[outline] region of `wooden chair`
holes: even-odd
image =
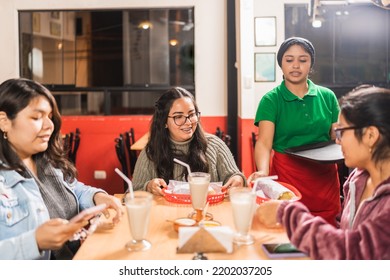
[[[253,171],[257,171],[257,169],[255,161],[255,147],[257,139],[257,136],[255,132],[252,132],[251,135],[251,153],[252,157]]]
[[[77,127],[74,136],[73,147],[69,156],[70,160],[75,164],[76,164],[76,159],[77,153],[80,143],[80,131]]]
[[[227,134],[226,134],[223,140],[224,140],[224,141],[229,148],[230,150],[231,142],[231,136]]]
[[[129,165],[130,169],[129,171],[129,175],[132,177],[135,167],[135,166],[138,156],[137,152],[133,150],[131,150],[131,144],[132,146],[135,142],[134,128],[130,128],[130,130],[126,132],[125,133],[125,140],[127,156],[127,161]]]
[[[119,134],[119,137],[115,138],[115,148],[118,159],[121,165],[122,171],[127,177],[131,179],[133,174],[138,156],[137,152],[131,149],[131,145],[135,142],[134,129],[130,127],[129,131],[125,131],[124,133]],[[124,183],[124,190],[127,191],[127,183]]]
[[[76,159],[77,153],[80,143],[80,132],[79,128],[76,128],[75,132],[71,132],[65,135],[63,146],[64,144],[64,149],[69,160],[74,164],[76,164]]]
[[[223,137],[223,130],[222,132],[218,126],[216,129],[215,135],[222,139]]]
[[[123,137],[123,133],[119,134],[119,137],[115,138],[115,149],[117,157],[121,165],[121,167],[123,174],[129,177],[129,172],[127,160],[126,151],[126,146],[125,141]],[[127,184],[128,183],[124,182],[124,191],[128,190],[127,189]]]
[[[227,134],[223,133],[225,132],[223,131],[218,127],[216,129],[215,135],[217,136],[225,142],[225,143],[229,148],[230,150],[231,142],[231,136]]]
[[[255,132],[252,132],[251,135],[251,140],[253,148],[255,148],[256,143],[257,139],[257,136]]]

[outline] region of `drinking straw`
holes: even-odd
[[[188,174],[192,173],[191,172],[190,167],[188,164],[181,161],[175,158],[173,159],[174,161],[175,162],[184,166],[187,168]]]
[[[133,199],[134,199],[134,195],[133,186],[131,180],[117,168],[115,168],[115,172],[120,176],[121,176],[124,181],[128,184],[128,190],[130,194],[130,198]]]
[[[255,180],[253,186],[252,191],[254,194],[256,190],[256,186],[255,188],[257,181],[264,180],[277,180],[278,178],[278,176],[277,175],[273,175],[271,176],[260,177]]]

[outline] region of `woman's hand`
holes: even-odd
[[[104,203],[107,204],[107,208],[110,208],[115,210],[116,211],[116,215],[115,216],[112,220],[114,224],[116,224],[120,221],[123,214],[122,212],[122,208],[120,200],[114,196],[101,192],[99,192],[95,194],[93,199],[96,205]],[[110,213],[107,209],[103,211],[103,213],[107,219],[108,218],[110,217]]]
[[[147,185],[146,190],[155,195],[159,195],[161,196],[163,195],[162,188],[166,188],[167,186],[166,181],[165,183],[164,179],[159,178],[155,178],[155,179],[150,180],[148,184]]]
[[[253,173],[248,177],[247,181],[247,185],[250,186],[251,186],[252,182],[256,180],[257,178],[264,177],[268,176],[268,174],[263,171],[257,171]]]
[[[283,201],[281,200],[271,200],[262,203],[259,205],[256,211],[257,216],[260,222],[269,228],[276,228],[281,227],[280,223],[278,223],[277,218],[277,212],[279,207]]]
[[[56,218],[48,221],[39,226],[36,230],[36,239],[39,250],[54,250],[58,249],[62,247],[64,243],[71,239],[75,233],[88,224],[88,221],[70,222],[64,219]]]
[[[222,190],[227,190],[232,187],[244,187],[245,185],[244,180],[241,176],[237,175],[231,176],[224,186],[222,186]]]

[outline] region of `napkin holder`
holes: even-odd
[[[232,253],[233,249],[233,232],[230,227],[222,226],[216,227],[179,227],[179,245],[177,249],[177,253],[200,253],[198,252],[207,253]]]

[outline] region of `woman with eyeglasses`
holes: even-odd
[[[299,249],[307,253],[314,259],[390,259],[390,109],[390,89],[370,87],[351,92],[340,100],[341,111],[336,131],[336,142],[341,145],[347,167],[354,168],[343,187],[345,199],[339,228],[335,228],[324,221],[313,216],[303,204],[299,202],[292,203],[276,201],[268,202],[260,205],[257,211],[257,216],[261,222],[270,227],[280,224],[284,226],[292,243]]]
[[[314,215],[321,216],[333,225],[337,224],[336,218],[341,211],[340,192],[340,184],[336,164],[324,164],[296,158],[285,153],[285,149],[311,144],[329,141],[335,137],[332,129],[336,124],[339,111],[338,101],[335,95],[330,89],[314,84],[308,77],[313,67],[315,59],[315,50],[311,42],[306,39],[298,37],[293,37],[285,40],[281,45],[277,54],[277,61],[283,72],[284,79],[280,85],[264,95],[259,104],[255,119],[255,124],[258,128],[258,137],[255,148],[255,158],[257,171],[248,177],[249,183],[257,178],[272,175],[277,175],[279,181],[290,184],[298,189],[302,195],[301,201],[309,208]]]
[[[226,145],[219,137],[204,132],[200,122],[200,113],[198,107],[192,94],[183,88],[175,87],[166,92],[156,101],[154,114],[151,123],[149,140],[145,148],[138,157],[133,176],[133,184],[135,189],[144,189],[156,195],[162,195],[162,188],[167,186],[170,180],[187,181],[188,172],[185,167],[174,162],[173,159],[176,158],[186,163],[190,166],[192,172],[203,172],[210,173],[211,178],[211,182],[218,182],[222,181],[225,188],[236,186],[245,186],[246,182],[245,176],[240,172],[230,151]]]

